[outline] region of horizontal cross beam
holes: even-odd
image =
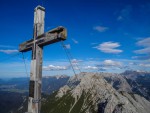
[[[35,40],[33,39],[27,41],[22,43],[22,44],[19,45],[19,50],[20,52],[24,52],[32,50],[34,43],[35,43],[42,47],[47,45],[50,44],[61,41],[62,40],[66,40],[67,34],[67,32],[65,28],[60,26],[61,27],[58,27],[47,32],[41,35],[37,36]]]

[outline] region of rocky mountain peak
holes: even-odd
[[[79,75],[71,77],[68,82],[67,86],[65,86],[59,90],[56,97],[60,97],[60,99],[64,97],[63,96],[70,94],[73,99],[74,100],[69,109],[69,113],[71,113],[75,106],[80,102],[81,107],[80,109],[80,113],[122,113],[120,112],[129,113],[147,113],[149,112],[150,102],[148,101],[144,98],[136,94],[133,94],[121,91],[122,92],[117,91],[112,85],[107,82],[104,78],[110,76],[109,74],[105,75],[96,73],[80,73]],[[117,75],[113,77],[115,78],[116,77],[118,79]]]

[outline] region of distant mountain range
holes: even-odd
[[[140,72],[128,70],[123,73],[119,74],[113,73],[89,73],[83,72],[75,76],[70,77],[65,75],[57,76],[51,76],[43,77],[42,82],[43,82],[42,93],[43,91],[42,102],[42,113],[149,113],[150,104],[149,99],[150,101],[150,73],[146,72]],[[0,79],[0,101],[5,104],[0,104],[0,113],[14,113],[21,113],[27,110],[28,81],[27,78],[14,78],[7,81]],[[16,106],[8,107],[5,105],[15,103]],[[12,98],[16,98],[16,94],[18,98],[16,103],[16,100]],[[12,97],[8,103],[8,97]],[[5,100],[4,97],[4,93],[5,95]]]
[[[116,90],[121,91],[125,91],[125,92],[138,94],[144,97],[149,100],[150,100],[150,73],[146,72],[128,71],[130,70],[128,70],[123,73],[119,74],[109,73],[101,73],[101,76],[103,76],[105,80],[113,86]]]
[[[29,78],[11,78],[13,79],[6,80],[0,79],[0,91],[18,92],[28,92],[29,86]],[[48,94],[53,93],[51,92],[56,91],[61,87],[66,84],[69,78],[69,76],[63,75],[57,75],[55,76],[44,76],[42,79],[42,92]]]
[[[11,78],[13,79],[6,80],[0,79],[0,113],[16,113],[18,112],[23,113],[27,108],[27,98],[28,94],[29,80],[28,78]],[[42,93],[46,94],[50,94],[55,91],[59,90],[59,88],[60,88],[66,84],[69,79],[69,76],[61,75],[62,76],[56,75],[58,76],[51,76],[43,77],[42,82]],[[23,106],[25,107],[22,107]]]

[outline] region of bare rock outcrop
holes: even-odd
[[[76,104],[80,102],[81,97],[84,95],[83,104],[82,102],[80,112],[82,113],[84,110],[84,113],[129,113],[149,113],[150,111],[150,102],[148,101],[144,98],[136,94],[126,92],[126,90],[118,91],[114,88],[113,88],[112,84],[108,83],[109,82],[105,80],[104,77],[110,77],[110,75],[109,74],[105,75],[103,75],[96,73],[81,73],[76,77],[74,76],[70,78],[69,82],[68,80],[68,85],[60,89],[57,95],[59,95],[60,98],[67,93],[63,93],[65,92],[69,90],[71,90],[69,92],[74,99],[75,100],[71,107],[69,108],[70,113],[72,113],[71,112]],[[117,75],[112,78],[113,79],[123,79],[122,82],[125,82],[123,78],[119,78]],[[121,87],[124,87],[129,90],[130,90],[130,87],[127,85],[124,86],[124,83],[122,83],[123,86]]]

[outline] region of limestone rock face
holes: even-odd
[[[66,92],[70,90],[69,86],[65,85],[64,87],[60,88],[56,96],[56,97],[61,98],[62,96],[67,94],[68,93]]]
[[[132,89],[132,92],[136,93],[142,96],[143,96],[150,101],[150,72],[138,71],[128,70],[120,74],[127,80],[127,81]]]
[[[115,89],[119,91],[132,92],[132,89],[128,82],[126,81],[125,77],[120,74],[108,73],[100,73],[101,77],[102,75],[106,81],[112,85]]]
[[[67,108],[68,110],[69,111],[65,113],[74,113],[75,107],[78,112],[75,112],[77,113],[150,113],[150,102],[148,101],[144,98],[136,94],[130,93],[128,92],[131,91],[130,84],[129,86],[123,78],[121,78],[120,78],[116,75],[115,74],[112,78],[112,80],[116,79],[119,81],[122,79],[122,87],[125,87],[125,89],[115,90],[117,89],[113,88],[112,84],[105,80],[108,76],[110,79],[110,75],[109,74],[105,75],[97,73],[80,73],[79,75],[71,77],[69,80],[67,85],[61,88],[60,89],[57,94],[57,100],[61,99],[65,96],[70,94],[69,99],[71,95],[71,97],[73,100],[70,105],[71,106]],[[66,103],[66,99],[63,99],[63,102]],[[77,108],[76,106],[80,105],[79,104],[81,105]],[[120,88],[119,85],[118,88]]]

